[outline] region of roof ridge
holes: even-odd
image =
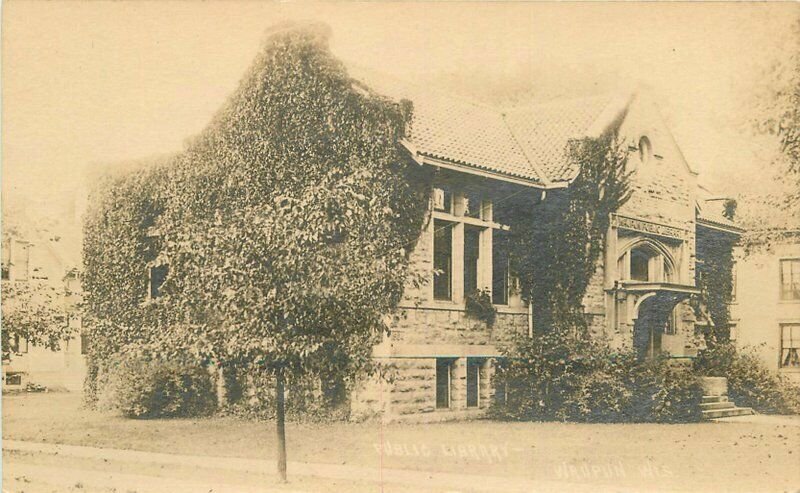
[[[505,127],[509,133],[513,141],[517,146],[528,163],[540,178],[543,184],[547,188],[552,187],[552,181],[550,178],[538,164],[532,159],[527,151],[526,146],[522,144],[510,125],[507,120],[505,112],[501,112],[500,115]]]

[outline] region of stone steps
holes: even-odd
[[[755,414],[751,408],[730,407],[732,408],[720,409],[715,409],[703,410],[702,413],[703,419],[712,420],[719,418],[723,418]]]
[[[705,411],[708,410],[718,410],[725,409],[736,408],[735,402],[727,401],[721,401],[717,402],[709,402],[701,403],[700,406],[701,410]]]
[[[723,395],[704,395],[701,402],[704,404],[706,403],[727,402],[728,400],[727,396]]]

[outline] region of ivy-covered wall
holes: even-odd
[[[143,346],[158,358],[188,357],[201,364],[250,366],[256,371],[349,375],[369,369],[371,348],[385,329],[383,317],[394,310],[410,277],[409,256],[421,229],[430,192],[429,171],[412,162],[398,143],[410,121],[411,104],[391,102],[353,81],[328,49],[329,31],[323,26],[284,29],[272,34],[233,95],[199,136],[192,139],[185,151],[167,163],[103,180],[92,194],[85,224],[84,259],[87,323],[93,332],[87,388],[90,399],[94,396],[97,373],[110,367],[118,355]],[[149,267],[165,265],[168,274],[157,298],[148,297]]]

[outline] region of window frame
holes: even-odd
[[[433,224],[432,266],[434,270],[432,284],[432,298],[436,301],[453,301],[453,295],[454,247],[453,229],[455,225],[454,223],[439,219],[434,219]],[[437,257],[443,257],[445,253],[437,253],[437,233],[444,231],[447,239],[449,237],[449,251],[447,254],[447,295],[437,294],[437,277],[442,275],[435,272],[441,264],[438,261]],[[448,240],[441,240],[446,242]]]
[[[466,357],[466,364],[465,389],[466,393],[465,400],[467,409],[480,408],[481,406],[481,384],[482,380],[481,373],[483,370],[485,363],[485,358],[477,357]],[[471,404],[472,401],[470,397],[471,387],[474,387],[474,404]],[[472,370],[475,372],[474,377],[474,382],[471,382],[470,374]]]
[[[433,220],[431,229],[432,243],[431,252],[429,257],[433,270],[437,269],[436,233],[439,228],[436,223],[447,222],[451,230],[451,250],[450,265],[451,273],[449,297],[437,296],[435,273],[432,277],[431,287],[428,295],[433,303],[456,305],[463,305],[468,294],[465,289],[464,263],[465,229],[476,227],[480,229],[478,256],[477,290],[494,291],[493,275],[494,271],[492,256],[494,250],[493,241],[493,232],[497,230],[510,231],[510,227],[492,221],[494,204],[486,193],[473,191],[469,187],[457,188],[446,185],[434,186],[434,194],[451,192],[452,198],[451,211],[447,212],[435,206],[436,199],[431,196],[431,216]],[[480,205],[479,218],[464,214],[466,196],[480,197]],[[509,277],[506,282],[505,303],[497,305],[502,306],[510,305],[512,284],[510,269],[506,269]]]
[[[452,385],[454,369],[457,358],[441,357],[439,358],[435,358],[435,383],[434,387],[435,397],[435,410],[449,410],[453,408],[452,395]],[[444,368],[447,373],[446,375],[447,383],[446,394],[444,395],[444,399],[440,399],[440,370]],[[441,405],[441,401],[445,401],[443,405]]]
[[[779,259],[778,265],[779,287],[779,301],[786,303],[800,303],[800,294],[794,295],[795,292],[800,293],[800,258],[796,257],[784,257]],[[789,284],[784,283],[784,264],[797,266],[790,269],[790,280]],[[791,296],[787,296],[784,290],[787,285],[790,286],[789,291]],[[791,282],[796,278],[797,278],[797,282]],[[799,287],[797,289],[793,288],[795,285]]]
[[[796,322],[787,322],[779,324],[779,355],[778,368],[782,371],[796,371],[800,372],[800,321]],[[784,331],[786,328],[790,328],[789,340],[792,345],[787,348],[784,345]],[[784,362],[790,358],[791,352],[793,352],[795,360],[798,363],[795,365],[785,365]],[[792,351],[785,356],[784,355],[784,349],[788,349]],[[797,333],[797,337],[792,337],[792,334],[796,331]]]

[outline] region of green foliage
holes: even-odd
[[[323,385],[324,378],[311,375],[289,375],[287,379],[286,410],[287,419],[304,422],[321,422],[347,419],[349,415],[349,403],[347,399],[347,386],[345,382],[333,381]],[[240,389],[237,395],[229,395],[229,401],[224,411],[225,413],[250,419],[270,420],[275,418],[275,391],[274,376],[265,368],[242,367],[236,369],[235,377]]]
[[[466,314],[484,322],[491,327],[496,319],[497,312],[492,302],[491,293],[487,288],[469,293],[465,296],[465,310]]]
[[[701,305],[706,307],[714,324],[713,330],[706,334],[707,344],[712,345],[717,342],[727,342],[730,336],[729,330],[730,306],[732,294],[733,248],[738,238],[731,234],[702,227],[698,232],[696,239],[696,255],[698,260],[696,271],[697,284],[701,291],[700,296],[693,301],[695,310],[700,310]]]
[[[717,345],[702,352],[694,363],[698,373],[709,376],[726,377],[728,382],[728,395],[737,405],[751,407],[759,412],[770,413],[800,413],[800,393],[797,388],[782,380],[767,369],[753,348],[737,348],[732,342]]]
[[[216,407],[215,394],[208,371],[192,362],[172,359],[163,359],[141,348],[137,348],[128,352],[120,353],[111,361],[99,384],[99,407],[119,412],[126,417],[143,419],[198,416],[210,414]]]
[[[562,191],[550,191],[543,203],[534,205],[528,197],[516,198],[516,202],[511,204],[513,221],[511,225],[511,265],[521,284],[523,297],[533,303],[534,323],[537,333],[558,330],[585,332],[586,322],[582,305],[584,296],[604,246],[604,238],[609,225],[610,216],[630,198],[630,173],[626,171],[627,152],[611,133],[595,139],[588,138],[574,141],[566,151],[568,159],[580,164],[580,172],[570,186]]]
[[[0,334],[2,341],[2,360],[9,360],[12,356],[16,339],[28,340],[28,344],[54,350],[58,350],[62,341],[68,339],[75,330],[68,326],[65,309],[64,293],[44,283],[33,281],[3,281],[2,286],[2,330]]]
[[[358,86],[329,52],[324,28],[284,30],[271,36],[235,92],[202,134],[171,162],[107,181],[94,195],[85,228],[84,263],[88,318],[97,342],[89,356],[89,375],[94,378],[102,372],[105,360],[140,344],[154,344],[167,359],[179,348],[188,347],[198,363],[215,362],[227,367],[254,365],[292,377],[308,374],[347,375],[370,369],[370,350],[384,328],[384,316],[394,310],[409,277],[408,252],[420,233],[429,191],[428,172],[411,161],[397,143],[410,117],[410,105],[393,103]],[[147,266],[168,263],[169,272],[160,298],[147,300]],[[86,382],[90,400],[94,384]]]
[[[691,366],[662,357],[630,365],[629,384],[632,391],[632,396],[629,402],[629,408],[626,413],[629,420],[639,422],[696,422],[702,418],[700,404],[702,402],[703,390],[698,377],[692,370]]]
[[[699,420],[702,389],[696,376],[686,367],[673,364],[664,358],[651,361],[639,361],[632,352],[614,352],[605,343],[567,336],[552,331],[532,339],[521,337],[514,342],[513,349],[505,360],[501,361],[495,378],[497,384],[506,385],[508,398],[505,404],[493,406],[493,414],[498,418],[524,420],[557,420],[599,422],[689,422]]]

